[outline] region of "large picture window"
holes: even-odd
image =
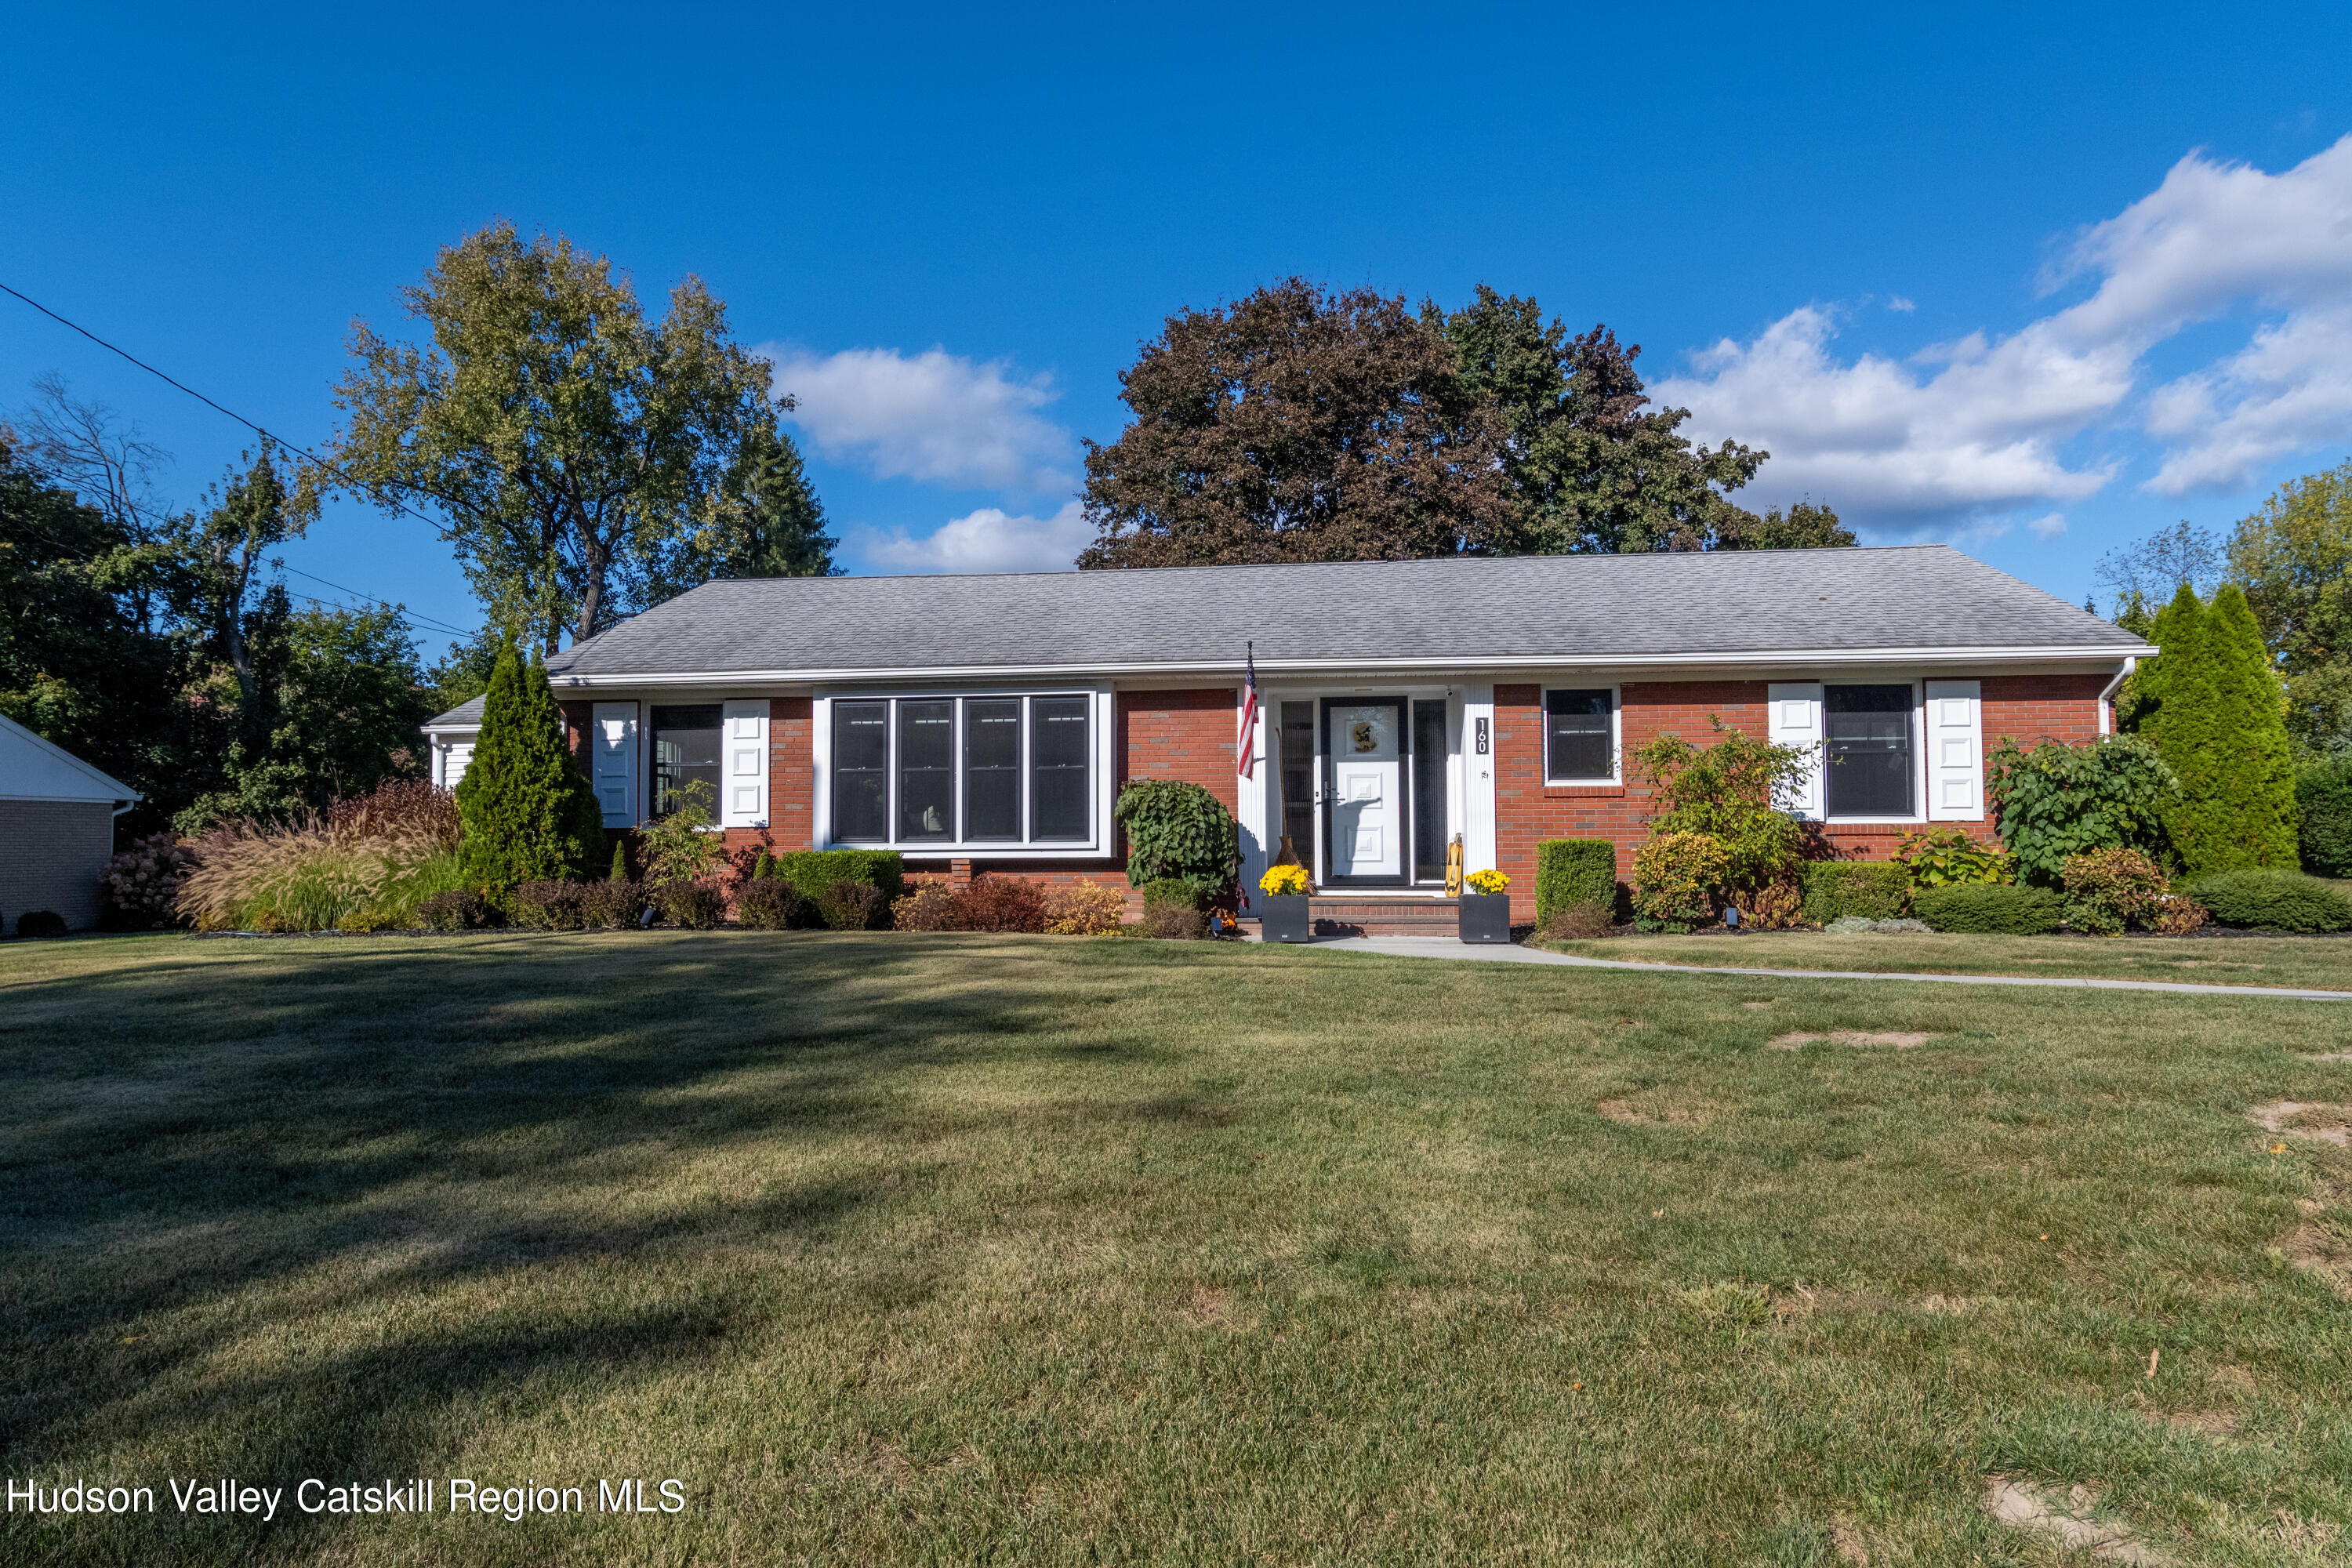
[[[1914,688],[1909,684],[1827,686],[1824,689],[1826,815],[1830,817],[1909,817],[1915,815]]]
[[[1092,698],[1059,696],[836,700],[832,703],[831,836],[835,842],[917,846],[1089,844],[1095,839]]]
[[[1545,694],[1545,763],[1548,783],[1613,782],[1616,773],[1612,691],[1602,689],[1553,689]]]
[[[719,808],[722,705],[715,704],[658,705],[652,708],[653,748],[653,816],[667,816],[687,802],[689,786],[699,783],[698,802],[716,821]]]

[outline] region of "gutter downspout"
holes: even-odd
[[[2138,661],[2137,656],[2126,656],[2116,676],[2099,693],[2097,716],[2098,732],[2103,737],[2113,732],[2111,721],[2111,700],[2124,680],[2133,673]]]

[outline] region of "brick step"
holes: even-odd
[[[1380,935],[1452,936],[1459,930],[1458,906],[1453,900],[1421,898],[1385,898],[1360,895],[1311,896],[1308,907],[1315,934],[1321,936]]]

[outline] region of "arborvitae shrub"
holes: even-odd
[[[2317,875],[2342,878],[2352,877],[2352,756],[2307,765],[2296,779],[2296,799],[2301,816],[2300,848],[2304,868]]]
[[[1617,899],[1615,847],[1610,839],[1566,838],[1539,841],[1536,857],[1536,918],[1538,927],[1548,929],[1563,919],[1571,908],[1598,911],[1599,923],[1605,925],[1613,918]],[[1592,914],[1576,916],[1579,924],[1594,924]]]
[[[537,656],[526,667],[510,643],[501,649],[486,698],[482,723],[471,762],[455,793],[463,823],[462,862],[469,885],[492,906],[504,909],[516,887],[532,879],[579,879],[603,851],[602,813],[590,783],[565,749],[557,706]]]
[[[2308,933],[2352,931],[2352,900],[2327,883],[2295,871],[2278,868],[2260,868],[2218,874],[2198,879],[2182,889],[2222,924],[2259,930]]]
[[[2180,782],[2180,795],[2167,818],[2172,845],[2189,876],[2267,866],[2293,866],[2297,860],[2294,779],[2282,693],[2263,639],[2239,586],[2226,584],[2194,625],[2192,664],[2174,666],[2164,681],[2162,705],[2156,721],[2157,746]]]
[[[2054,931],[2062,919],[2063,905],[2060,896],[2047,889],[1992,883],[1956,884],[1921,889],[1912,896],[1915,915],[1937,931],[1990,934],[2036,935]]]
[[[1910,888],[1910,874],[1906,867],[1892,861],[1823,861],[1806,864],[1801,873],[1804,892],[1803,917],[1809,922],[1824,926],[1842,917],[1855,916],[1876,920],[1902,918]]]

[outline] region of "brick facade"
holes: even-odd
[[[96,926],[101,910],[100,880],[113,849],[113,817],[106,802],[37,800],[0,800],[0,836],[9,847],[0,858],[0,924],[12,933],[24,912],[46,910],[58,914],[71,930]]]

